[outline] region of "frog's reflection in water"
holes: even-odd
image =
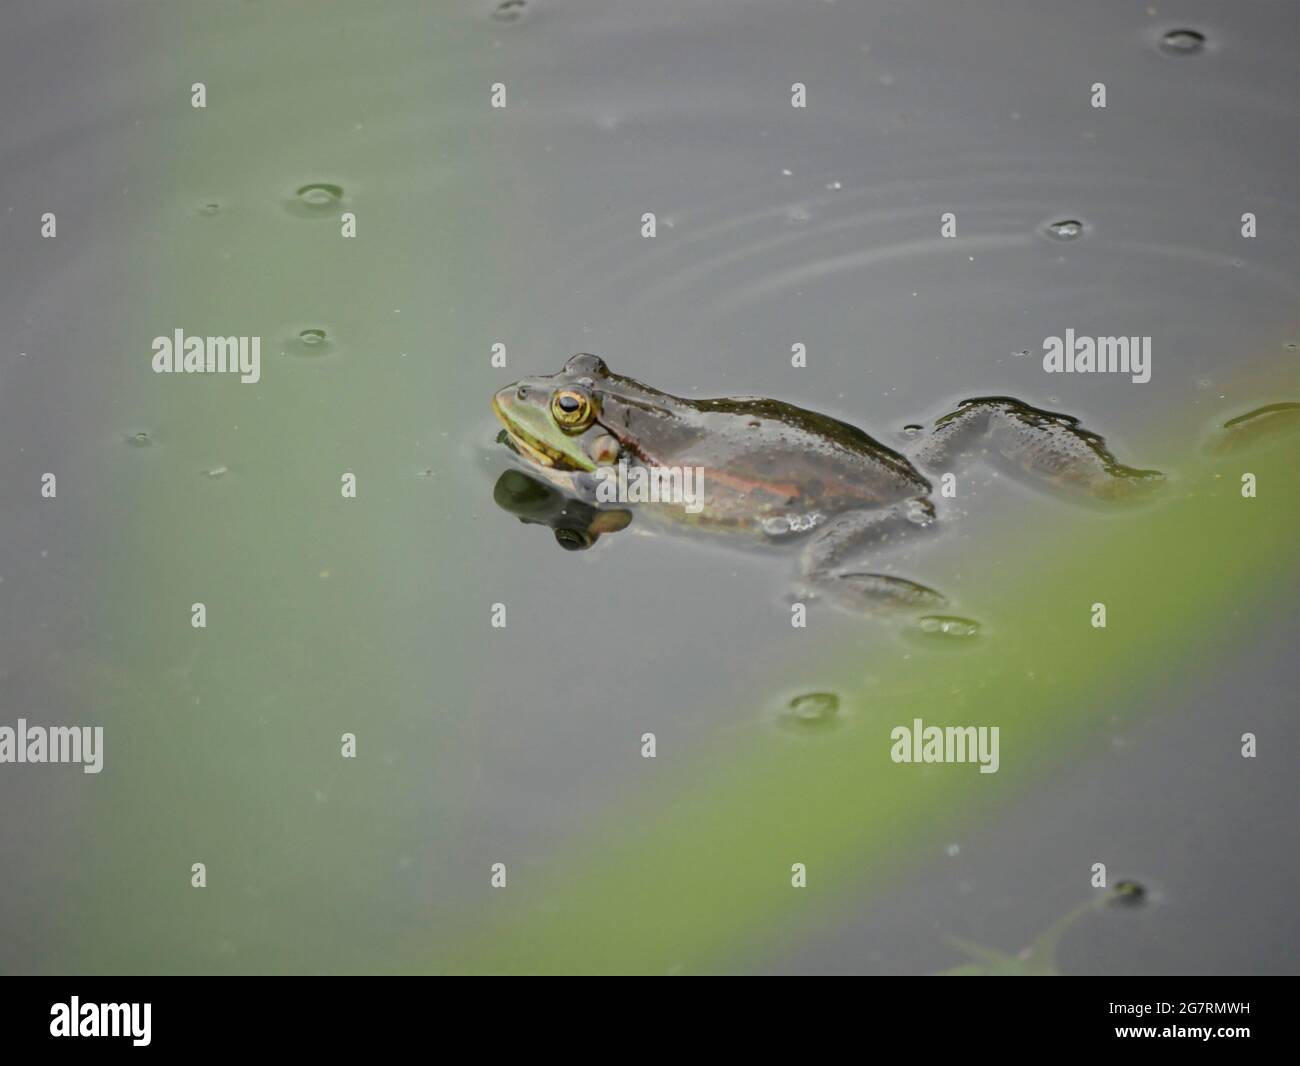
[[[625,509],[602,509],[567,495],[555,487],[518,470],[510,469],[501,474],[494,486],[493,497],[498,506],[519,518],[522,523],[548,526],[553,530],[556,541],[565,550],[573,551],[589,549],[601,535],[620,531],[631,525],[632,513]]]

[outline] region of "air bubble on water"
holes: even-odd
[[[778,712],[778,721],[785,728],[800,731],[810,731],[834,725],[838,720],[840,697],[834,693],[827,691],[814,691],[800,694],[790,698]]]
[[[126,443],[133,447],[147,447],[152,445],[153,441],[149,434],[143,430],[130,435],[126,439]]]
[[[910,435],[912,435],[922,432],[923,426],[919,424],[908,424],[903,427],[903,432]]]
[[[205,476],[212,478],[219,478],[228,473],[228,468],[224,465],[220,465],[204,471]]]
[[[220,204],[215,202],[209,202],[202,205],[198,210],[200,214],[206,217],[215,217],[221,212]]]
[[[495,21],[508,22],[517,21],[525,14],[526,0],[501,0],[494,9],[491,16]]]
[[[288,205],[290,212],[303,217],[319,217],[332,215],[334,210],[344,198],[344,189],[336,184],[322,183],[311,183],[298,187]]]
[[[296,192],[301,201],[309,206],[316,207],[328,206],[342,198],[342,188],[332,185],[319,184],[303,186]]]
[[[831,191],[838,191],[843,189],[843,183],[837,180],[827,183],[826,188]]]
[[[1117,881],[1114,886],[1111,899],[1112,903],[1124,906],[1139,906],[1145,901],[1147,894],[1146,888],[1140,883],[1130,879]]]
[[[924,637],[939,640],[949,640],[962,641],[969,640],[979,635],[981,627],[979,622],[958,616],[929,615],[919,618],[915,624],[915,631]]]
[[[1060,241],[1073,240],[1080,236],[1083,231],[1083,223],[1074,219],[1062,219],[1047,224],[1044,229],[1048,236]]]
[[[805,721],[822,721],[834,715],[838,711],[839,699],[835,694],[827,692],[815,692],[796,696],[789,701],[788,708],[793,715]]]
[[[955,843],[951,843],[945,849],[945,854],[949,857],[956,857],[960,852],[960,846]]]
[[[1286,342],[1284,346],[1288,351],[1297,351],[1298,347],[1297,342]]]
[[[1159,45],[1160,51],[1167,55],[1180,56],[1194,55],[1203,51],[1206,41],[1204,35],[1194,30],[1184,29],[1170,31],[1163,36]]]
[[[321,356],[330,350],[332,346],[328,335],[324,329],[312,327],[301,330],[288,345],[288,353],[306,356]]]
[[[904,517],[910,523],[921,528],[926,528],[933,524],[936,518],[935,508],[932,502],[926,498],[915,498],[908,501],[905,507]]]

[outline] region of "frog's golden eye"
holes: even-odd
[[[552,415],[561,427],[569,431],[580,431],[590,425],[595,416],[595,409],[589,396],[584,392],[574,389],[561,389],[556,392],[552,399],[551,407]]]

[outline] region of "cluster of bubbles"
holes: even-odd
[[[346,192],[340,185],[324,182],[314,182],[299,186],[285,206],[290,213],[300,217],[334,217],[336,209],[343,201]],[[330,348],[329,338],[325,330],[318,328],[308,328],[300,331],[291,342],[292,354],[315,356],[325,354]],[[126,442],[130,447],[141,448],[152,446],[153,440],[147,431],[139,431],[126,436]],[[216,217],[222,213],[222,205],[215,201],[208,201],[197,207],[197,213],[204,217]],[[202,472],[205,476],[213,478],[221,477],[228,472],[226,466],[218,466]],[[523,7],[523,0],[514,0],[513,6]],[[511,2],[501,5],[509,8]]]

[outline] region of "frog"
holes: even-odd
[[[568,359],[558,373],[523,378],[494,392],[490,406],[504,427],[501,438],[528,470],[574,499],[599,508],[615,466],[622,470],[696,470],[702,497],[694,508],[668,498],[621,505],[661,529],[685,530],[762,547],[798,546],[799,596],[824,597],[837,607],[862,615],[928,609],[948,604],[948,596],[920,582],[863,565],[866,554],[936,527],[938,516],[932,479],[983,456],[1018,474],[1081,499],[1124,502],[1145,497],[1165,480],[1162,472],[1121,464],[1099,436],[1072,416],[1044,410],[1005,395],[964,399],[905,447],[888,446],[847,421],[779,400],[748,396],[688,400],[616,373],[597,355],[581,352]]]

